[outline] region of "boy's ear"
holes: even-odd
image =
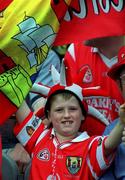
[[[50,113],[48,110],[48,118],[49,122],[51,122]]]
[[[49,118],[45,118],[44,120],[43,118],[43,123],[45,126],[46,124],[48,128],[49,127],[51,123],[48,119]]]

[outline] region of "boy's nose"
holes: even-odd
[[[64,112],[64,117],[69,117],[70,114],[68,109],[65,109]]]

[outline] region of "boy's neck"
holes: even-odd
[[[59,134],[55,132],[55,135],[59,144],[70,141],[77,137],[78,133],[74,135],[68,136],[70,135],[64,136]]]

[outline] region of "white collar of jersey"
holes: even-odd
[[[81,142],[89,138],[90,137],[87,133],[87,132],[86,133],[85,131],[81,133],[80,131],[79,134],[77,137],[70,141],[71,142]],[[55,137],[56,136],[54,128],[52,128],[51,135],[51,137]]]
[[[53,128],[52,127],[51,136],[53,137],[57,136],[55,134],[55,129]]]
[[[81,142],[89,138],[90,136],[86,133],[88,132],[83,132],[79,134],[76,138],[71,141],[72,142]]]

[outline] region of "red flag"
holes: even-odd
[[[71,4],[68,7],[67,13],[66,14],[61,22],[60,27],[58,34],[54,43],[54,45],[66,44],[69,43],[82,41],[88,39],[100,37],[111,36],[124,35],[125,33],[125,25],[124,21],[125,17],[125,4],[124,0],[101,0],[103,1],[90,0],[84,1],[86,0],[72,0]],[[58,7],[60,3],[58,3],[54,8],[55,13],[56,11],[57,18],[59,14],[59,12]]]

